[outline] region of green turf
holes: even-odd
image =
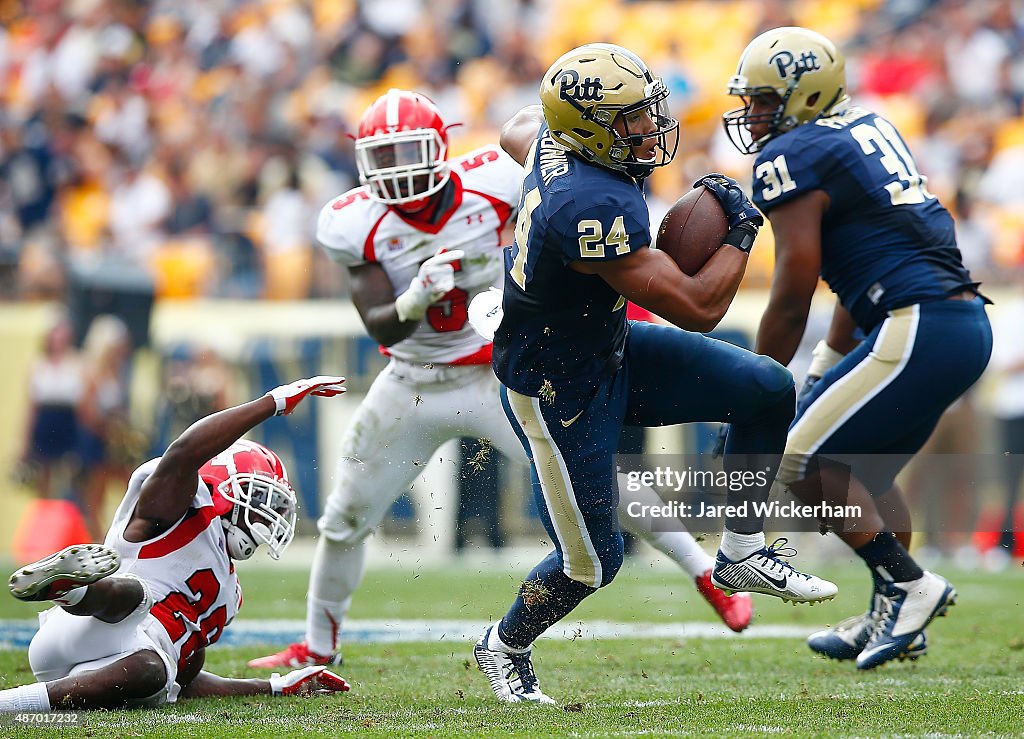
[[[346,665],[339,670],[355,687],[348,695],[317,699],[192,700],[156,711],[91,713],[80,728],[63,730],[66,736],[236,736],[341,735],[378,736],[677,736],[687,734],[732,736],[770,733],[801,736],[1022,735],[1024,726],[1024,571],[1017,568],[1005,574],[948,571],[961,595],[957,606],[929,630],[930,654],[916,663],[891,664],[869,673],[813,656],[797,639],[621,640],[543,640],[535,652],[535,664],[546,691],[560,702],[558,708],[498,705],[470,659],[471,644],[458,642],[345,646]],[[414,617],[474,619],[495,618],[504,608],[522,571],[493,573],[468,564],[446,570],[414,568],[369,571],[352,610],[353,618]],[[570,618],[627,621],[713,620],[711,612],[680,577],[664,569],[628,564],[612,587],[587,600]],[[835,621],[862,609],[866,596],[866,575],[848,562],[830,571],[842,588],[837,601],[810,609],[758,597],[758,622],[812,626]],[[243,572],[246,589],[245,618],[301,618],[307,573],[280,569],[256,571]],[[244,663],[265,648],[211,649],[207,666],[220,674],[255,675]],[[30,681],[24,652],[0,652],[0,684],[7,686]],[[25,617],[26,609],[0,598],[0,618]],[[0,736],[41,736],[39,728],[14,729],[0,725]]]

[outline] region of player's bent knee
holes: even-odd
[[[794,376],[783,366],[769,357],[758,356],[752,368],[752,375],[759,388],[766,393],[776,398],[781,398],[790,393],[795,393]]]
[[[162,659],[156,652],[147,649],[137,652],[116,665],[124,668],[122,672],[124,676],[124,698],[129,699],[138,699],[147,698],[163,691],[167,683],[167,669]],[[122,664],[129,661],[130,665]]]
[[[333,545],[340,547],[354,547],[359,545],[369,537],[376,527],[372,527],[364,525],[355,527],[341,526],[319,519],[318,524],[318,529],[321,535]]]
[[[367,507],[351,505],[338,509],[334,509],[328,504],[327,511],[318,519],[317,526],[320,534],[334,544],[355,546],[370,536],[380,523],[369,516]]]

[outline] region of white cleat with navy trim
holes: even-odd
[[[711,579],[715,586],[728,593],[747,592],[771,595],[793,603],[815,603],[834,598],[839,590],[834,583],[797,570],[780,556],[794,556],[797,550],[786,546],[788,540],[780,537],[773,544],[737,561],[730,560],[719,550]]]
[[[857,657],[856,665],[860,669],[870,669],[913,652],[912,647],[927,626],[935,617],[946,615],[947,609],[955,603],[957,593],[952,585],[939,575],[925,571],[922,577],[916,580],[902,583],[888,583],[879,593],[879,612],[874,629],[869,640]]]
[[[474,648],[474,656],[479,668],[483,672],[496,696],[503,702],[528,702],[540,704],[555,704],[554,700],[543,693],[533,669],[530,650],[523,653],[508,653],[487,648],[489,634],[494,627],[492,624],[484,633]]]

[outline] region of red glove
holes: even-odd
[[[312,378],[300,380],[275,388],[267,393],[276,401],[276,415],[289,415],[308,394],[325,397],[332,397],[343,393],[347,390],[342,385],[346,378],[338,376],[319,376]]]
[[[350,686],[343,678],[328,670],[323,666],[309,666],[290,672],[283,676],[276,673],[269,678],[272,695],[276,696],[295,695],[305,696],[330,694],[338,692],[346,692],[350,690]]]

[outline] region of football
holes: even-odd
[[[703,185],[689,191],[670,208],[664,217],[657,233],[656,248],[668,254],[684,273],[691,276],[696,275],[714,253],[720,248],[728,230],[727,218],[717,199]]]

